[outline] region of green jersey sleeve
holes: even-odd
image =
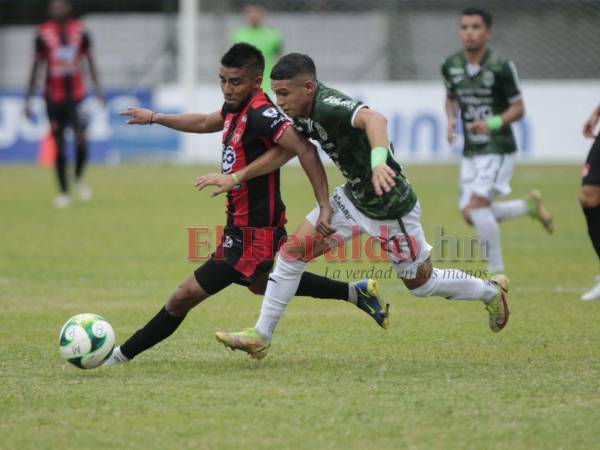
[[[320,102],[318,115],[320,120],[324,125],[326,129],[333,129],[337,130],[345,128],[352,128],[355,113],[361,108],[366,106],[362,102],[349,98],[333,94],[323,98],[322,102]]]
[[[515,65],[512,61],[506,61],[502,66],[500,73],[500,89],[502,93],[509,103],[514,101],[518,99],[521,95],[520,83]]]

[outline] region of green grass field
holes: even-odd
[[[20,167],[0,167],[0,446],[1,450],[94,448],[139,449],[317,448],[340,449],[420,448],[499,449],[599,448],[600,440],[596,427],[600,419],[600,335],[597,322],[599,303],[578,301],[583,291],[591,286],[598,267],[576,199],[579,186],[579,167],[519,167],[513,179],[513,197],[524,195],[534,185],[542,190],[557,221],[557,235],[547,237],[540,225],[526,218],[501,225],[507,272],[511,279],[511,322],[500,335],[489,331],[482,303],[412,298],[397,279],[382,280],[384,295],[392,304],[391,328],[385,332],[358,309],[344,302],[296,298],[279,327],[268,358],[258,363],[241,353],[227,351],[213,339],[216,330],[233,330],[254,324],[262,299],[235,285],[197,307],[172,337],[127,365],[87,371],[77,369],[59,358],[57,338],[63,322],[76,313],[95,312],[110,320],[121,342],[157,312],[180,281],[198,265],[186,260],[186,227],[218,225],[224,220],[224,198],[214,199],[191,188],[195,176],[208,170],[204,167],[126,166],[91,168],[88,175],[95,194],[93,202],[61,211],[53,210],[54,182],[51,171]],[[419,194],[424,212],[423,222],[429,238],[434,225],[443,225],[446,233],[461,236],[475,234],[463,222],[457,210],[457,166],[408,167],[407,172]],[[285,169],[282,182],[291,231],[313,206],[312,192],[300,169]],[[330,268],[370,268],[369,262],[331,263]],[[480,270],[482,263],[460,261],[441,265]],[[321,261],[309,265],[313,272],[324,273],[326,265]],[[341,180],[332,170],[331,187]]]

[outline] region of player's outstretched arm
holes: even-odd
[[[208,114],[191,113],[189,114],[166,114],[158,113],[148,109],[135,107],[130,107],[118,114],[131,117],[125,122],[128,124],[147,125],[156,123],[172,129],[184,132],[197,133],[211,133],[223,130],[224,120],[219,111]]]
[[[592,113],[585,123],[584,122],[583,133],[584,137],[589,138],[594,138],[595,136],[594,131],[597,125],[600,120],[600,103]]]
[[[372,183],[377,195],[381,195],[385,192],[389,192],[395,185],[394,177],[397,175],[386,163],[388,154],[389,141],[387,129],[387,119],[381,114],[366,108],[362,108],[356,114],[353,125],[356,128],[365,130],[371,147]]]
[[[327,177],[316,148],[300,135],[296,129],[290,126],[283,133],[277,143],[285,150],[293,153],[297,155],[304,171],[307,175],[313,188],[316,199],[320,209],[319,217],[316,226],[318,232],[325,236],[327,236],[335,232],[330,223],[331,217],[331,211],[328,198],[329,194]]]
[[[278,145],[270,149],[250,164],[237,172],[230,174],[226,174],[210,173],[197,178],[194,185],[199,191],[208,186],[218,186],[211,194],[213,197],[225,192],[231,191],[236,184],[270,173],[278,169],[284,165],[296,155],[293,152],[285,150]]]

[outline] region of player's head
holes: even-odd
[[[242,108],[250,97],[257,93],[260,88],[262,80],[264,68],[264,58],[261,52],[255,47],[246,43],[238,43],[231,46],[221,59],[221,67],[219,71],[220,83],[225,102],[230,109],[234,111]]]
[[[257,28],[262,26],[263,19],[264,15],[264,10],[261,6],[254,4],[247,4],[243,9],[243,11],[246,21],[249,26]]]
[[[470,51],[478,51],[487,46],[488,41],[491,37],[491,33],[492,17],[490,13],[484,10],[474,7],[470,7],[463,10],[460,23],[460,36],[465,50]]]
[[[72,5],[70,1],[66,0],[51,0],[48,5],[48,13],[51,18],[58,21],[63,21],[72,15]]]
[[[291,53],[284,56],[276,63],[271,72],[270,76],[272,89],[276,96],[277,103],[289,117],[305,117],[309,115],[317,84],[315,63],[308,55],[296,53]]]

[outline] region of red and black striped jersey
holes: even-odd
[[[36,61],[46,60],[47,64],[47,70],[44,94],[48,101],[53,102],[80,101],[85,95],[85,89],[81,67],[81,59],[92,50],[90,39],[81,22],[75,19],[70,19],[62,23],[52,20],[42,23],[38,28],[35,40],[35,57]]]
[[[241,111],[229,112],[225,104],[221,112],[225,121],[223,130],[222,147],[222,173],[226,174],[238,171],[259,157],[276,143],[292,124],[275,106],[262,90],[247,102],[248,103]],[[240,227],[281,227],[286,223],[285,209],[280,192],[280,172],[276,171],[241,183],[228,193],[227,202],[227,224]]]

